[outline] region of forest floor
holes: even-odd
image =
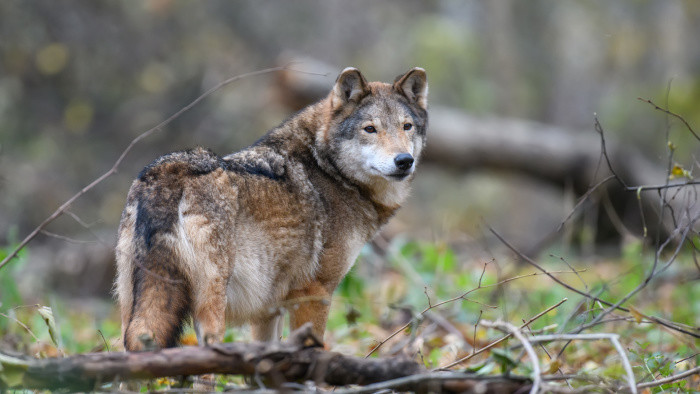
[[[444,368],[486,375],[532,376],[534,366],[517,338],[510,338],[483,352],[479,351],[505,335],[488,324],[497,321],[519,326],[532,319],[523,333],[531,335],[578,333],[617,334],[624,350],[624,356],[609,339],[533,344],[541,370],[549,385],[605,392],[609,389],[626,386],[626,370],[622,359],[627,358],[637,382],[653,382],[697,368],[700,360],[697,338],[655,322],[653,316],[672,322],[672,326],[696,333],[700,322],[700,290],[697,266],[690,251],[681,252],[672,266],[624,304],[630,312],[612,311],[596,324],[595,319],[607,309],[602,303],[593,301],[564,287],[529,263],[506,257],[487,261],[462,261],[447,245],[409,241],[397,237],[378,253],[376,246],[367,245],[355,267],[340,285],[334,296],[325,339],[327,348],[348,355],[378,357],[404,355],[420,362],[429,370]],[[22,258],[5,269],[0,281],[0,349],[8,349],[41,358],[62,356],[88,352],[121,351],[118,307],[110,300],[71,300],[49,295],[27,297],[27,291],[17,288],[13,275],[22,264]],[[642,283],[655,255],[636,241],[624,246],[622,255],[613,259],[580,259],[560,256],[556,249],[543,253],[536,263],[552,276],[581,291],[610,302],[618,301]],[[639,392],[698,392],[700,376],[695,374],[685,379],[645,389]],[[222,376],[217,379],[216,391],[244,387],[243,378],[234,376]],[[244,327],[228,329],[225,341],[250,341],[248,330]],[[172,379],[158,379],[142,386],[142,390],[162,390],[179,383]],[[182,337],[183,344],[197,344],[193,331],[189,326]],[[0,371],[0,380],[9,378]]]

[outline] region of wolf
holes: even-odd
[[[121,311],[122,335],[126,351],[143,350],[147,343],[161,348],[176,346],[184,324],[191,316],[200,345],[222,342],[226,326],[250,323],[254,340],[267,341],[279,338],[280,305],[288,305],[292,330],[310,321],[314,334],[323,339],[332,292],[354,264],[363,245],[392,217],[409,193],[409,187],[426,141],[428,84],[424,68],[413,68],[391,83],[368,82],[356,67],[342,70],[329,94],[276,127],[248,148],[222,157],[202,148],[166,154],[145,167],[131,186],[119,226],[116,253],[117,275],[114,287]]]

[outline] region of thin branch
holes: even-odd
[[[645,102],[651,105],[656,109],[680,120],[695,138],[700,142],[700,137],[693,129],[690,125],[684,118],[684,117],[669,110],[664,108],[660,107],[651,100],[649,99],[644,99],[639,96],[638,100]]]
[[[33,333],[29,327],[19,320],[13,317],[3,313],[0,313],[0,316],[2,316],[9,319],[14,321],[23,328],[38,342],[39,338]]]
[[[561,261],[570,269],[575,272],[576,272],[574,268],[568,263],[564,257],[555,255],[554,254],[550,254],[551,258],[552,257],[558,258]],[[576,275],[581,282],[584,286],[585,290],[588,291],[588,286],[584,279],[577,272]]]
[[[599,134],[601,138],[601,145],[602,153],[604,157],[609,169],[615,178],[623,187],[627,188],[627,186],[623,179],[616,173],[612,165],[607,153],[606,142],[603,129],[596,114],[594,116],[594,128]]]
[[[476,339],[477,333],[478,324],[480,323],[483,313],[483,310],[480,310],[479,316],[477,319],[477,320],[474,325],[473,342],[472,354],[476,353],[477,349],[476,348],[477,343]]]
[[[358,388],[333,390],[333,394],[355,394],[374,393],[385,390],[391,390],[403,387],[415,387],[419,384],[426,384],[432,382],[444,382],[466,380],[473,380],[485,383],[490,382],[496,383],[502,381],[517,381],[523,383],[527,383],[527,378],[514,376],[488,376],[455,372],[428,372],[430,373],[418,374],[373,384]]]
[[[659,255],[663,249],[663,246],[657,249],[655,262],[654,265],[644,281],[617,302],[602,312],[593,319],[590,324],[596,323],[613,311],[620,308],[620,306],[630,299],[649,284],[657,272],[656,267]],[[674,253],[666,264],[664,269],[668,267],[675,260],[679,253],[687,235],[688,231],[692,225],[692,221],[691,223],[684,233],[681,242],[680,241]],[[572,331],[575,333],[582,332],[581,327]],[[672,235],[668,237],[670,241]]]
[[[481,284],[481,276],[479,282],[479,286],[468,291],[459,296],[449,299],[427,307],[420,313],[417,315],[419,316],[430,310],[448,303],[454,302],[460,300],[469,301],[484,306],[495,309],[497,307],[484,304],[477,301],[466,298],[467,295],[475,291],[486,288],[499,286],[514,280],[520,279],[533,276],[541,275],[541,273],[530,273],[532,274],[527,274],[509,278],[498,282],[497,283],[483,286]],[[396,330],[391,334],[380,342],[365,355],[365,359],[370,356],[387,342],[393,338],[412,324],[414,319],[411,320]],[[545,272],[545,274],[550,275],[553,273],[571,273],[571,271],[553,271],[551,272]]]
[[[88,244],[92,243],[93,244],[98,242],[96,241],[84,240],[76,239],[65,236],[44,230],[41,230],[40,233],[47,236],[65,241],[69,243],[82,244]]]
[[[539,265],[532,259],[521,252],[509,243],[497,232],[489,226],[489,230],[507,247],[519,257],[549,277],[557,283],[567,289],[578,294],[594,301],[599,302],[609,307],[613,306],[614,304],[575,288],[552,275]],[[689,331],[678,326],[668,320],[653,316],[648,316],[652,321],[656,323],[679,332],[692,336],[696,338],[700,338],[700,333]],[[629,313],[630,310],[617,304],[614,308]]]
[[[689,181],[681,183],[672,183],[660,185],[655,185],[633,186],[629,186],[625,187],[625,190],[630,191],[655,191],[668,189],[675,188],[680,188],[691,185],[700,185],[700,181]]]
[[[509,334],[505,336],[478,350],[467,356],[457,360],[447,365],[438,368],[435,370],[443,370],[451,368],[462,363],[487,350],[493,347],[507,339],[512,335]],[[568,298],[561,299],[561,301],[554,305],[541,312],[520,326],[520,329],[524,328],[528,326],[533,322],[552,310],[556,308],[568,300]]]
[[[138,142],[156,132],[160,130],[207,97],[223,87],[244,78],[285,70],[289,69],[290,64],[284,66],[269,68],[262,70],[241,74],[230,78],[223,81],[211,88],[184,107],[157,125],[134,138],[118,158],[109,170],[94,180],[66,201],[22,240],[17,247],[4,258],[0,263],[0,269],[16,257],[18,253],[48,225],[60,216],[79,198],[87,192],[106,179],[117,172],[119,167],[127,155]]]
[[[628,358],[624,350],[619,341],[619,334],[599,333],[596,334],[566,334],[544,335],[540,335],[527,338],[532,343],[543,342],[560,341],[583,340],[597,340],[606,339],[611,341],[620,355],[624,368],[627,374],[627,378],[630,389],[633,394],[637,394],[637,386],[632,368]]]
[[[566,223],[574,214],[581,205],[587,200],[590,195],[594,192],[601,186],[606,183],[610,180],[616,178],[616,175],[610,175],[603,179],[593,186],[594,187],[589,188],[585,194],[579,198],[579,200],[564,220],[563,220],[555,231],[557,233],[561,230]]]
[[[700,373],[700,367],[696,367],[692,369],[675,375],[674,375],[661,379],[653,381],[654,382],[641,383],[637,385],[637,389],[643,389],[652,387],[656,387],[661,385],[674,382]]]
[[[482,321],[482,325],[486,327],[499,327],[504,329],[519,340],[525,349],[531,362],[533,371],[532,374],[533,384],[530,393],[534,394],[538,393],[539,388],[541,384],[541,369],[539,364],[539,360],[536,353],[529,340],[522,333],[519,328],[507,322],[499,321],[496,322]]]
[[[697,352],[692,355],[684,358],[680,360],[674,362],[675,366],[676,365],[682,362],[690,359],[700,354],[700,352]]]

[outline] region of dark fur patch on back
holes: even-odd
[[[138,175],[138,179],[142,181],[148,181],[149,178],[158,179],[159,175],[163,173],[163,168],[169,168],[173,173],[176,169],[182,171],[181,175],[205,175],[219,168],[225,168],[226,164],[223,159],[210,150],[202,148],[196,148],[188,150],[175,152],[162,156],[144,168]]]
[[[269,164],[265,162],[264,158],[255,161],[231,160],[226,160],[216,154],[210,150],[202,148],[196,148],[190,150],[175,152],[162,156],[144,168],[138,176],[138,179],[147,183],[152,181],[161,179],[167,173],[188,176],[198,176],[208,174],[218,169],[235,172],[241,174],[246,174],[266,177],[273,180],[281,180],[283,177],[279,170],[271,169]]]
[[[279,180],[283,179],[283,176],[277,174],[267,166],[263,164],[259,163],[253,163],[230,161],[232,162],[227,163],[226,169],[233,172],[242,173],[253,175],[257,175],[266,177],[272,180]]]

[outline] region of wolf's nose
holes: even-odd
[[[407,170],[411,167],[414,162],[414,158],[410,154],[406,153],[402,153],[402,154],[397,155],[394,160],[395,163],[397,167],[398,168],[403,171]]]

